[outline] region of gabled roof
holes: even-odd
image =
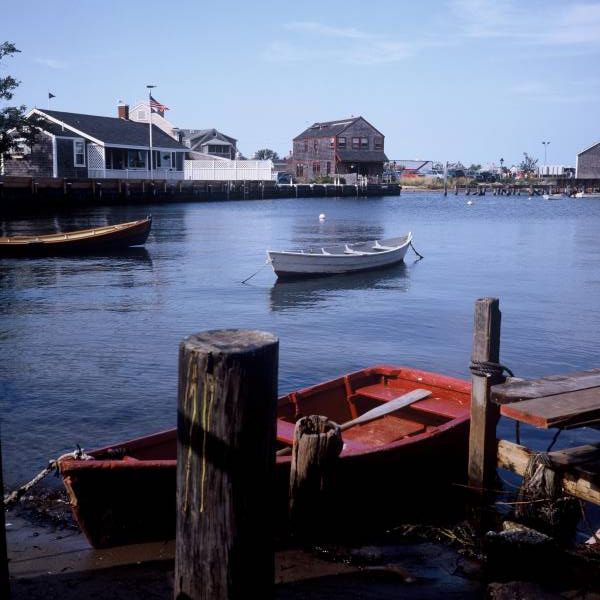
[[[600,142],[597,142],[585,148],[584,149],[577,153],[579,155],[592,149],[600,145]]]
[[[333,121],[315,123],[293,139],[294,141],[308,138],[333,137],[338,135],[351,125],[360,120],[364,121],[369,126],[378,133],[384,137],[382,133],[374,127],[374,126],[361,116]]]
[[[383,151],[354,150],[350,149],[338,149],[337,154],[340,160],[346,162],[350,161],[359,162],[387,162],[388,158]]]
[[[67,130],[96,142],[100,142],[108,146],[112,145],[138,147],[149,147],[149,125],[113,117],[108,117],[50,110],[35,109],[35,112],[48,121],[48,130],[52,129],[52,134],[58,126],[60,131]],[[152,131],[152,146],[158,148],[165,148],[184,151],[188,149],[179,143],[153,124]],[[62,132],[55,135],[63,135]]]
[[[306,138],[325,137],[332,137],[337,135],[347,128],[349,126],[361,118],[362,117],[351,117],[351,118],[325,122],[316,122],[300,134],[293,139],[298,140]]]
[[[230,142],[233,146],[237,141],[237,139],[222,133],[214,128],[208,129],[182,129],[179,131],[183,134],[184,138],[189,140],[193,145],[197,145],[199,142],[204,143],[208,140],[213,139],[217,139]]]
[[[201,141],[200,144],[202,146],[211,144],[223,146],[232,146],[231,142],[227,140],[220,137],[214,137],[212,138],[208,138]],[[194,145],[198,145],[198,141],[194,141]]]

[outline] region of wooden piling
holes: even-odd
[[[278,339],[271,334],[258,331],[224,330],[205,332],[185,338],[180,345],[179,363],[176,560],[174,594],[176,600],[240,599],[249,597],[272,598],[274,585],[273,512],[277,391]]]
[[[489,488],[495,479],[497,446],[496,441],[496,426],[499,419],[499,407],[490,400],[490,387],[503,381],[502,375],[488,376],[473,373],[472,378],[471,413],[469,444],[468,478],[470,486],[478,489]],[[501,317],[498,298],[483,298],[477,300],[475,304],[472,364],[476,366],[483,362],[499,363]]]
[[[0,526],[1,530],[0,535],[0,597],[7,600],[10,596],[10,587],[9,580],[8,561],[6,541],[5,531],[6,531],[5,523],[4,494],[2,466],[1,442],[0,445],[0,507],[1,511],[0,522]]]
[[[295,426],[290,475],[290,493],[289,504],[292,533],[299,539],[315,541],[318,534],[326,530],[328,488],[338,458],[343,446],[341,428],[326,417],[313,415],[299,420]]]

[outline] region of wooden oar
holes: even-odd
[[[430,396],[433,392],[423,389],[416,389],[409,392],[382,404],[368,411],[362,415],[352,420],[343,423],[339,428],[343,431],[355,425],[362,424],[396,411],[426,397]],[[277,457],[291,453],[291,447],[286,447],[276,452]]]

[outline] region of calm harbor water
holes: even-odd
[[[57,216],[0,222],[2,235],[38,231],[68,230],[138,218],[152,212],[155,221],[146,248],[112,256],[0,260],[0,319],[2,447],[7,488],[28,479],[51,458],[80,444],[86,449],[175,426],[178,344],[184,336],[207,329],[245,328],[269,330],[280,337],[280,392],[284,392],[376,363],[402,364],[468,378],[474,301],[481,296],[498,296],[503,314],[501,360],[519,376],[534,377],[600,366],[600,201],[514,197],[467,198],[434,194],[413,194],[386,198],[303,199],[95,208]],[[265,261],[267,248],[284,249],[401,235],[411,230],[421,261],[410,251],[405,264],[384,271],[278,284]],[[592,441],[598,433],[586,429],[562,433],[560,443]],[[544,448],[552,436],[528,429],[523,441]],[[511,428],[504,422],[503,433],[511,436]],[[240,282],[259,270],[245,285]]]

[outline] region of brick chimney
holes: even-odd
[[[119,103],[118,108],[118,118],[125,120],[129,120],[129,105],[123,103]]]

